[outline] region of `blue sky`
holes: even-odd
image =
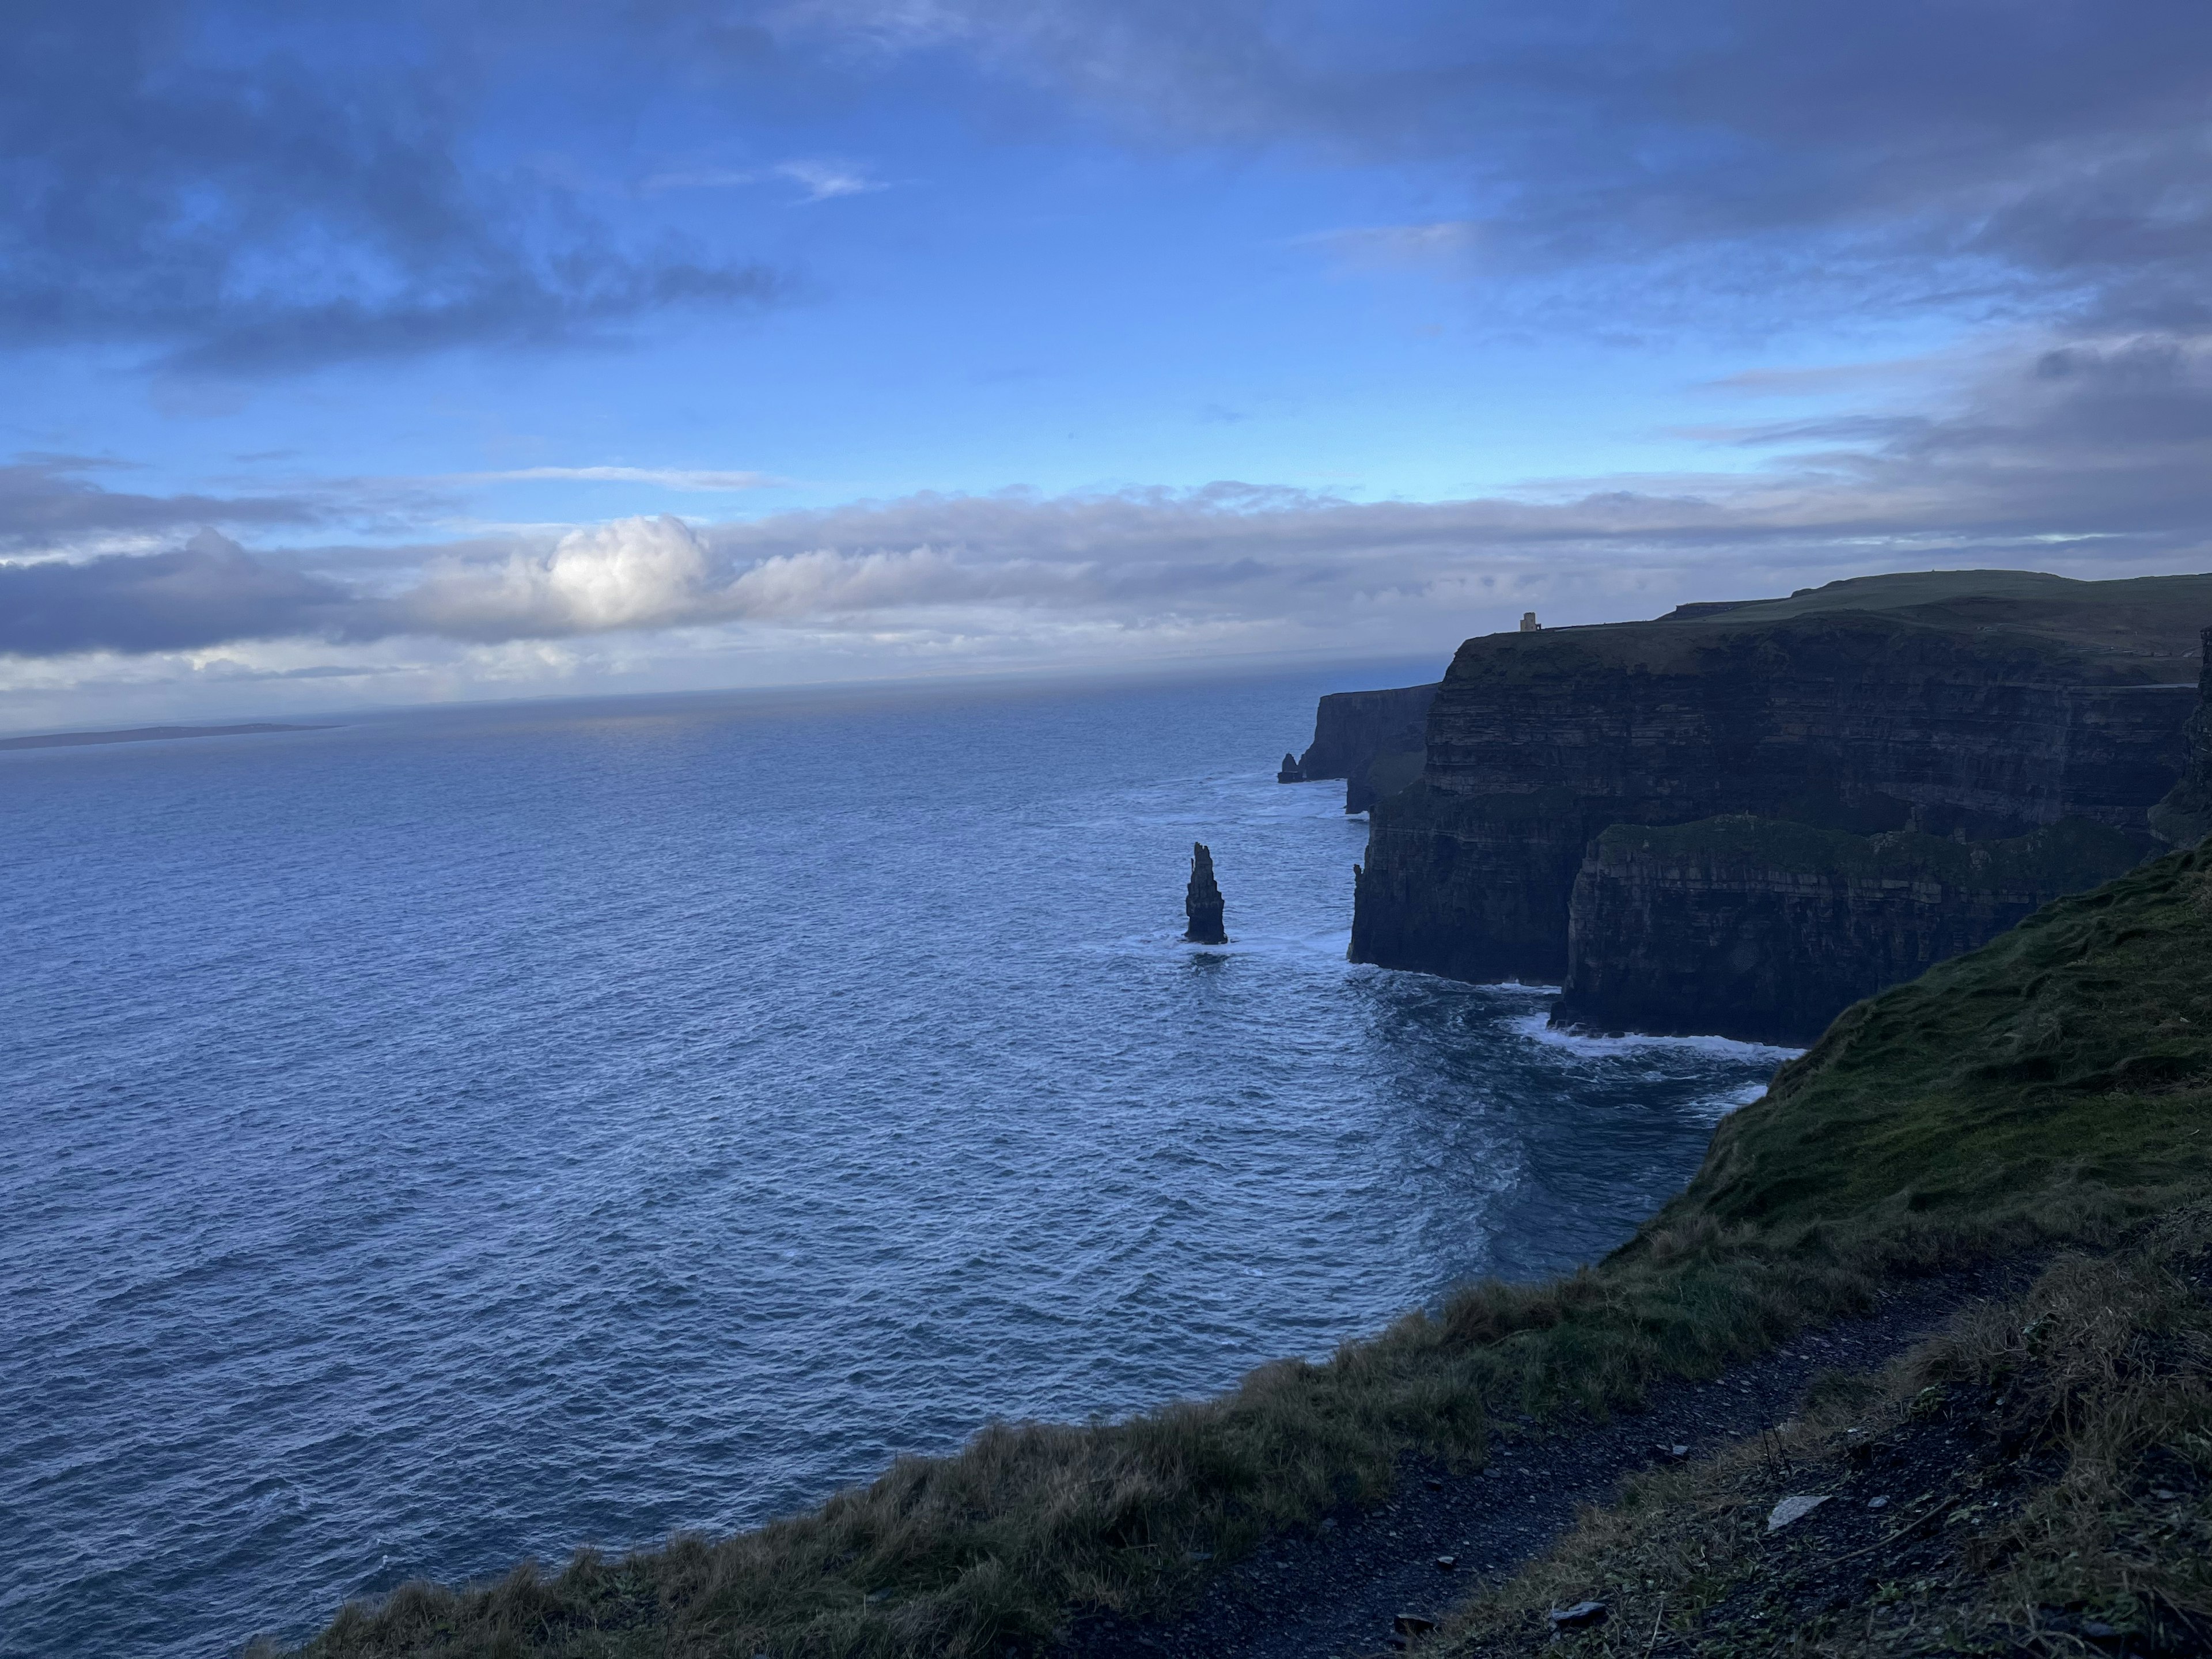
[[[1486,6],[868,0],[349,7],[29,0],[0,56],[0,726],[14,729],[434,700],[1322,655],[1437,655],[1534,607],[1550,622],[1604,620],[1887,568],[2022,565],[2088,576],[2205,568],[2212,456],[2210,15],[2200,4],[1879,0],[1844,11],[1717,0]]]

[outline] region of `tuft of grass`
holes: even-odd
[[[1660,1378],[1709,1376],[1814,1322],[1865,1306],[1886,1278],[1936,1272],[2045,1242],[2110,1243],[2147,1217],[2212,1188],[2212,857],[2192,850],[2160,860],[2090,894],[2049,906],[2010,935],[1849,1010],[1812,1051],[1782,1068],[1766,1097],[1727,1120],[1691,1186],[1604,1263],[1537,1285],[1478,1283],[1317,1364],[1291,1360],[1260,1369],[1227,1395],[1091,1425],[994,1424],[949,1458],[908,1458],[811,1512],[720,1540],[689,1537],[615,1560],[584,1554],[550,1576],[526,1565],[496,1583],[457,1589],[410,1584],[374,1606],[352,1604],[297,1652],[305,1659],[522,1655],[570,1659],[764,1654],[879,1659],[989,1653],[1043,1641],[1076,1610],[1169,1607],[1207,1571],[1264,1536],[1384,1492],[1407,1452],[1479,1464],[1494,1413],[1604,1413],[1636,1402]]]
[[[1590,1510],[1552,1552],[1461,1608],[1436,1646],[1445,1656],[1546,1652],[1564,1659],[1787,1653],[1838,1659],[1948,1654],[2200,1653],[2212,1648],[2212,1205],[2199,1204],[2149,1227],[2117,1252],[2061,1255],[2023,1298],[1962,1313],[1950,1328],[1871,1378],[1832,1378],[1800,1419],[1701,1463],[1635,1477],[1613,1506]],[[1826,1496],[1834,1510],[1778,1536],[1765,1525],[1772,1504],[1790,1492]],[[1590,1598],[1607,1601],[1605,1624],[1553,1638],[1549,1611]]]

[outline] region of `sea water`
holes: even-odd
[[[1320,691],[1422,678],[1414,665],[1083,689],[966,686],[628,700],[347,716],[325,731],[0,755],[5,1070],[0,1127],[0,1652],[195,1656],[312,1631],[346,1598],[702,1529],[735,1529],[813,1503],[904,1452],[946,1452],[992,1418],[1109,1416],[1221,1388],[1273,1358],[1321,1354],[1474,1275],[1534,1276],[1604,1254],[1690,1173],[1721,1115],[1758,1092],[1778,1051],[1698,1042],[1578,1042],[1547,1036],[1541,988],[1474,987],[1346,963],[1352,871],[1366,833],[1333,783],[1276,785],[1278,757],[1304,742]],[[1192,842],[1210,843],[1229,909],[1226,948],[1179,941]]]

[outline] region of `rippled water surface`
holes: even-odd
[[[347,1596],[694,1528],[726,1530],[812,1501],[907,1450],[948,1449],[992,1415],[1111,1413],[1224,1385],[1271,1357],[1320,1352],[1474,1273],[1533,1274],[1602,1253],[1689,1172],[1719,1115],[1757,1090],[1777,1054],[1729,1044],[1547,1040],[1542,996],[1346,965],[1352,867],[1364,843],[1334,784],[1274,785],[1322,690],[1419,678],[1414,668],[1112,690],[707,697],[356,717],[332,731],[0,757],[6,1073],[0,1119],[1,1650],[11,1655],[210,1655],[264,1630],[303,1635]],[[1235,942],[1206,952],[1178,943],[1193,838],[1213,846]]]

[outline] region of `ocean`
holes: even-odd
[[[949,684],[528,704],[337,716],[324,731],[0,754],[0,830],[8,854],[0,1175],[0,1515],[12,1561],[0,1584],[0,1654],[195,1657],[313,1632],[345,1598],[700,1530],[727,1531],[810,1504],[906,1452],[947,1451],[992,1418],[1109,1416],[1222,1388],[1270,1358],[1325,1353],[1473,1276],[1533,1277],[1603,1255],[1692,1171],[1719,1117],[1758,1093],[1781,1051],[1703,1040],[1570,1040],[1545,1032],[1542,988],[1468,986],[1346,963],[1352,875],[1365,836],[1335,783],[1278,786],[1275,764],[1306,742],[1320,692],[1427,678],[1433,663],[1100,685]],[[1192,842],[1210,844],[1228,908],[1227,947],[1180,942]]]

